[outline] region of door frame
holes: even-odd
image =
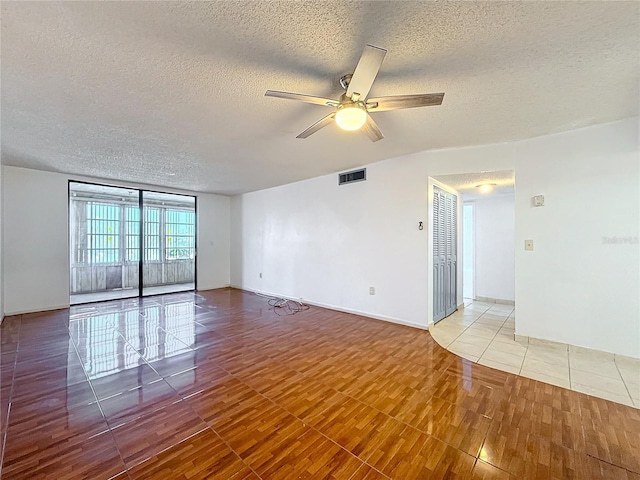
[[[71,235],[70,226],[71,204],[71,183],[128,189],[138,190],[138,205],[140,209],[139,240],[140,250],[138,264],[139,279],[138,292],[138,296],[128,298],[142,298],[146,296],[160,295],[154,294],[143,295],[144,284],[143,273],[144,257],[144,233],[143,196],[145,192],[174,195],[188,197],[194,198],[194,289],[189,291],[198,291],[198,273],[197,269],[198,245],[198,196],[185,193],[179,193],[156,190],[142,187],[123,184],[118,184],[95,182],[81,180],[67,179],[67,230],[68,240],[67,245],[68,259],[68,268],[71,269]],[[104,300],[99,300],[95,302],[86,302],[89,303],[96,303]]]
[[[462,244],[461,226],[462,218],[462,202],[460,193],[456,190],[438,181],[431,177],[428,177],[427,182],[427,275],[427,322],[428,328],[434,324],[433,317],[434,319],[433,311],[434,297],[433,293],[434,285],[433,270],[434,266],[433,257],[433,223],[434,219],[433,212],[433,202],[434,186],[454,195],[457,197],[457,223],[456,227],[457,233],[457,252],[461,252]],[[458,308],[462,305],[463,301],[462,294],[462,265],[461,256],[458,254],[456,273],[457,278],[456,287],[456,303]]]
[[[463,214],[461,230],[462,235],[464,235],[464,206],[472,206],[472,230],[471,234],[472,260],[472,275],[473,279],[472,284],[472,295],[471,299],[475,301],[476,281],[476,265],[475,267],[476,259],[476,205],[475,200],[463,201],[462,216]],[[464,257],[464,236],[462,242],[462,255],[459,256],[463,259]],[[463,267],[463,302],[464,300],[464,281],[465,277]]]

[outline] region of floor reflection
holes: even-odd
[[[472,379],[473,381],[472,371],[473,373],[473,362],[462,358],[462,364],[463,376],[462,374],[463,380],[463,388],[467,391],[471,391],[473,384]]]
[[[89,379],[96,379],[139,366],[145,362],[150,363],[190,351],[195,342],[195,329],[194,300],[189,300],[163,304],[158,303],[145,305],[140,307],[129,304],[128,309],[103,313],[103,309],[110,310],[109,304],[102,308],[84,308],[72,313],[69,328],[71,335]]]

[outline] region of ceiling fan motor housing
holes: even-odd
[[[349,105],[354,104],[359,104],[363,102],[355,102],[349,97],[345,93],[341,95],[340,100],[340,107]]]

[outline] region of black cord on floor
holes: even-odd
[[[282,316],[294,315],[299,312],[308,310],[310,306],[296,300],[292,300],[284,298],[274,297],[268,296],[257,293],[255,294],[263,297],[268,298],[268,303],[271,308],[277,315]]]

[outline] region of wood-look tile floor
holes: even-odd
[[[296,478],[362,480],[392,479],[640,479],[640,410],[473,363],[443,349],[425,331],[314,307],[292,316],[277,316],[264,298],[232,288],[79,306],[64,310],[6,318],[0,329],[2,345],[0,387],[2,434],[2,479],[198,479],[292,479]]]

